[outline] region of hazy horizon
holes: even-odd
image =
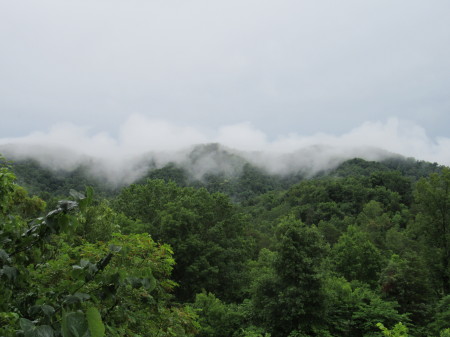
[[[187,165],[189,153],[195,145],[217,143],[223,146],[231,153],[235,153],[272,173],[285,174],[303,170],[312,173],[333,168],[342,161],[356,157],[371,160],[380,160],[396,155],[434,162],[443,165],[450,165],[449,145],[450,139],[446,138],[433,139],[427,135],[423,128],[411,122],[392,118],[384,122],[367,122],[348,132],[340,135],[320,133],[310,136],[296,134],[280,135],[272,141],[264,132],[253,127],[250,122],[225,126],[215,130],[201,130],[188,126],[175,125],[161,120],[153,120],[141,115],[133,115],[120,127],[117,138],[105,131],[97,133],[87,128],[68,123],[55,125],[45,132],[34,132],[24,137],[6,138],[0,139],[0,153],[2,148],[13,158],[19,159],[34,158],[48,168],[71,170],[87,160],[92,161],[92,171],[97,175],[104,175],[111,181],[132,181],[142,175],[146,169],[141,163],[152,159],[158,168],[170,162]],[[204,159],[191,168],[192,174],[199,177],[207,172],[225,169],[219,166],[228,164],[215,162],[216,158]]]

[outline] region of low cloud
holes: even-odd
[[[397,154],[450,166],[450,138],[430,138],[422,127],[414,123],[396,118],[391,118],[385,121],[368,121],[344,134],[338,135],[319,133],[309,136],[304,136],[294,133],[270,139],[267,134],[247,122],[222,127],[216,130],[203,130],[190,126],[177,125],[161,120],[155,120],[137,114],[131,116],[121,125],[117,138],[106,132],[92,132],[90,128],[71,124],[56,124],[46,131],[35,132],[23,137],[0,139],[0,151],[12,159],[34,158],[45,166],[54,169],[70,170],[81,164],[89,163],[93,173],[105,177],[114,182],[130,182],[142,175],[147,169],[146,163],[152,162],[156,167],[162,167],[169,162],[188,163],[190,151],[196,144],[219,143],[233,153],[238,154],[273,173],[287,173],[301,170],[312,173],[335,166],[344,160],[357,157],[373,160],[380,160],[390,155]],[[191,169],[201,175],[210,170],[219,170],[224,164],[217,157],[199,160],[197,166]]]

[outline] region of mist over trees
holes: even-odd
[[[9,162],[2,160],[0,177],[0,336],[199,336],[203,337],[392,336],[447,336],[450,332],[450,233],[450,168],[395,156],[378,162],[355,158],[312,174],[299,170],[282,175],[271,172],[214,145],[197,148],[185,164],[173,162],[162,166],[148,164],[141,178],[132,184],[112,185],[81,166],[72,171],[52,171],[31,160]],[[211,169],[192,172],[195,162]]]

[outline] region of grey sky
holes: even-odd
[[[177,128],[191,129],[192,141],[220,139],[223,128],[237,125],[254,131],[267,141],[283,144],[279,139],[310,137],[315,140],[318,133],[341,138],[368,125],[388,128],[390,118],[412,125],[426,135],[425,144],[440,146],[450,138],[450,2],[446,0],[295,0],[229,0],[225,1],[147,0],[20,0],[16,1],[0,0],[0,139],[26,136],[35,131],[49,133],[53,125],[63,122],[90,128],[87,132],[92,138],[101,131],[120,143],[125,125],[132,125],[136,115],[146,121],[164,121],[177,137]],[[147,133],[143,129],[141,134],[130,131],[136,137]]]

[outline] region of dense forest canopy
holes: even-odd
[[[163,167],[151,167],[144,176],[131,185],[111,186],[82,167],[70,172],[49,170],[32,160],[9,162],[2,160],[0,178],[0,336],[93,336],[299,337],[314,336],[450,336],[450,168],[400,157],[374,162],[356,158],[311,176],[299,171],[286,175],[277,175],[235,157],[241,168],[230,174],[223,172],[206,172],[196,177],[180,165],[171,163]],[[201,160],[202,153],[196,152],[192,160]]]

